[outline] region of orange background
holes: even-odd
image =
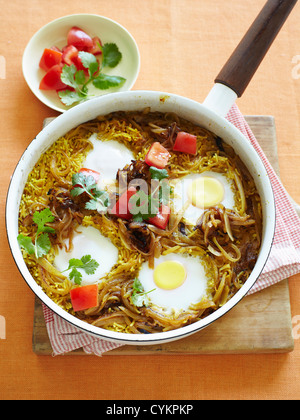
[[[141,55],[141,70],[134,89],[160,90],[183,95],[202,102],[212,86],[215,77],[263,5],[265,0],[77,0],[20,0],[8,1],[0,0],[0,55],[6,58],[6,78],[0,80],[0,141],[1,149],[0,160],[1,198],[0,250],[1,265],[0,276],[0,315],[6,319],[6,339],[0,339],[0,399],[7,399],[197,399],[298,399],[300,395],[300,339],[295,339],[295,350],[287,354],[194,356],[196,355],[120,356],[103,357],[67,356],[50,357],[34,355],[31,346],[34,297],[15,266],[6,240],[5,223],[5,200],[10,177],[23,151],[40,130],[44,118],[59,115],[38,101],[28,88],[23,77],[21,65],[23,51],[31,36],[45,24],[61,16],[76,13],[95,13],[116,20],[128,29],[137,41]],[[294,199],[300,203],[300,143],[299,139],[300,89],[300,65],[300,4],[297,4],[241,99],[237,103],[243,114],[274,115],[277,129],[279,159],[282,182]],[[295,321],[300,314],[299,275],[290,278],[291,311]],[[297,54],[299,58],[296,64],[291,61]]]

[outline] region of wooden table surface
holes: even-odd
[[[52,0],[51,6],[44,0],[15,0],[11,2],[0,1],[0,101],[1,187],[0,194],[1,204],[0,241],[1,257],[0,292],[0,319],[2,326],[0,337],[0,399],[90,399],[113,400],[149,399],[154,400],[249,399],[299,399],[300,395],[300,274],[289,278],[291,313],[294,329],[294,351],[285,354],[177,355],[117,355],[103,358],[78,356],[37,356],[32,349],[34,296],[22,279],[15,265],[6,240],[5,221],[5,200],[10,177],[23,151],[40,130],[44,119],[59,114],[44,105],[32,94],[23,77],[21,64],[23,51],[30,38],[40,27],[61,16],[76,13],[95,13],[116,20],[128,29],[137,41],[141,55],[141,71],[133,89],[161,90],[183,95],[202,102],[211,88],[215,77],[265,2],[261,0],[128,0],[84,0]],[[281,181],[293,199],[300,202],[300,178],[299,174],[300,152],[299,134],[300,130],[300,5],[297,4],[244,94],[237,103],[244,115],[273,115],[276,123]],[[6,329],[3,336],[3,321]]]

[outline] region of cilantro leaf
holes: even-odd
[[[113,68],[117,66],[121,60],[122,59],[122,55],[117,46],[115,43],[107,43],[102,46],[103,57],[102,66],[104,67],[108,67]]]
[[[97,210],[99,213],[107,211],[107,209],[110,203],[109,196],[106,191],[102,191],[97,188],[97,184],[93,176],[87,176],[80,172],[72,175],[72,183],[73,187],[71,190],[71,195],[75,197],[84,193],[85,193],[89,196],[90,200],[86,203],[85,208],[89,210]]]
[[[99,213],[103,213],[106,212],[108,207],[107,200],[102,201],[102,199],[98,199],[98,200],[93,199],[86,203],[85,208],[89,210],[95,210],[99,212]]]
[[[69,275],[70,280],[74,280],[75,283],[80,285],[82,281],[82,275],[80,271],[77,269],[81,269],[85,271],[85,273],[89,275],[94,274],[99,265],[99,263],[95,260],[91,258],[91,255],[86,255],[79,259],[73,258],[69,260],[69,264],[67,269],[63,271],[63,272],[71,270],[70,274]]]
[[[82,264],[83,262],[83,267],[82,267],[88,275],[93,274],[94,274],[99,265],[99,264],[96,260],[92,259],[90,255],[86,255],[81,258]]]
[[[73,64],[69,66],[66,64],[65,64],[62,69],[61,77],[61,81],[67,85],[76,89],[78,88],[78,84],[75,80],[75,78],[74,78],[77,71],[77,67]]]
[[[19,234],[17,238],[20,247],[21,247],[27,251],[29,255],[35,254],[35,247],[33,243],[32,242],[31,238],[22,234]]]
[[[76,72],[74,78],[75,78],[75,82],[79,85],[83,85],[85,82],[86,78],[84,70],[80,70]],[[83,89],[82,93],[85,93],[86,93]]]
[[[69,265],[67,270],[65,270],[65,271],[69,270],[74,267],[82,267],[83,265],[83,263],[81,259],[79,259],[73,258],[69,260]]]
[[[126,80],[125,78],[118,76],[112,76],[101,73],[102,67],[108,67],[113,68],[120,62],[122,55],[115,43],[107,43],[102,48],[102,63],[101,66],[95,55],[84,51],[79,51],[78,56],[84,68],[88,70],[88,75],[86,75],[87,72],[83,70],[78,70],[74,63],[69,66],[65,64],[62,69],[61,77],[61,81],[73,89],[66,89],[58,92],[59,97],[63,104],[67,106],[71,106],[89,99],[88,87],[91,83],[98,89],[104,90],[113,87],[121,86]]]
[[[89,77],[91,77],[95,74],[94,73],[98,72],[99,68],[99,62],[98,62],[96,57],[93,54],[82,51],[80,51],[79,54],[78,54],[81,60],[83,66],[89,70]]]
[[[168,171],[165,169],[159,169],[155,167],[151,166],[150,166],[149,170],[151,175],[151,178],[154,179],[160,180],[164,179],[168,177]]]
[[[74,267],[70,273],[69,276],[70,280],[74,280],[74,283],[80,285],[81,285],[82,279],[82,274]]]
[[[49,208],[46,208],[40,212],[36,211],[33,216],[33,220],[38,226],[34,242],[28,237],[20,233],[17,238],[20,247],[26,250],[30,255],[34,255],[39,258],[45,255],[50,251],[51,247],[51,242],[48,233],[55,233],[54,229],[48,226],[45,226],[46,223],[53,222],[55,218]]]
[[[125,78],[118,76],[112,76],[105,74],[101,73],[98,77],[93,80],[93,85],[97,88],[103,90],[109,89],[109,88],[123,85],[126,80]]]
[[[68,90],[63,90],[59,92],[58,93],[59,96],[64,105],[69,106],[70,106],[76,103],[79,103],[86,100],[87,98],[86,96],[79,92],[75,91],[71,91],[67,89]]]
[[[44,234],[39,235],[36,240],[35,243],[35,254],[37,258],[39,258],[45,255],[50,251],[51,247],[51,243],[49,237],[46,233],[42,233]]]
[[[33,216],[33,220],[38,226],[37,235],[41,232],[49,232],[53,233],[56,231],[52,228],[44,225],[47,223],[50,223],[54,221],[55,217],[54,216],[49,208],[45,208],[45,209],[39,212],[35,212]]]
[[[133,292],[131,296],[131,300],[134,305],[138,307],[145,306],[149,306],[149,301],[148,294],[152,292],[157,289],[153,289],[147,292],[146,293],[139,279],[135,277],[133,284]]]

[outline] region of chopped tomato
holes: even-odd
[[[66,89],[67,85],[62,82],[61,79],[61,75],[62,69],[61,65],[57,64],[50,68],[42,79],[40,83],[39,88],[42,90],[59,90]]]
[[[145,158],[145,162],[150,166],[153,166],[157,168],[162,169],[166,166],[171,155],[170,155],[169,151],[158,142],[154,142],[150,148]]]
[[[162,205],[159,210],[158,214],[155,216],[147,220],[148,223],[152,224],[161,229],[166,229],[166,227],[168,223],[170,215],[170,207],[166,205]]]
[[[39,67],[46,71],[47,71],[52,67],[57,64],[60,64],[62,60],[62,52],[56,50],[52,48],[45,48],[39,64]]]
[[[132,187],[130,187],[127,191],[122,194],[119,199],[111,210],[110,213],[117,216],[118,217],[128,220],[132,218],[132,214],[130,213],[129,202],[130,198],[137,192],[136,188]]]
[[[96,307],[98,304],[98,286],[97,284],[94,284],[90,285],[78,287],[77,287],[71,290],[70,293],[71,300],[74,311],[80,311],[91,308]]]
[[[87,168],[82,168],[78,171],[81,173],[83,173],[86,177],[88,176],[92,176],[95,180],[96,184],[99,181],[100,177],[100,173],[91,169]]]
[[[78,57],[78,50],[75,46],[71,45],[69,45],[63,48],[62,57],[62,62],[68,65],[74,64],[74,60]]]
[[[83,65],[81,60],[78,54],[79,50],[74,46],[70,45],[63,48],[62,62],[70,66],[70,65],[74,64],[77,68],[77,70],[83,70],[87,72],[87,70]]]
[[[93,41],[91,37],[85,32],[81,29],[75,26],[73,27],[72,27],[68,33],[67,40],[68,45],[72,45],[76,47],[77,49],[82,50],[93,47]]]
[[[94,37],[93,39],[92,37],[93,44],[94,45],[86,50],[86,51],[94,55],[97,55],[102,54],[102,43],[99,37]]]
[[[197,153],[197,137],[194,135],[182,131],[177,134],[177,135],[173,148],[174,151],[177,151],[190,154],[196,155]]]

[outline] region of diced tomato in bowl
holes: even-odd
[[[62,66],[58,64],[55,65],[49,69],[42,79],[40,83],[39,88],[42,90],[62,90],[68,88],[68,86],[61,81]]]
[[[57,64],[61,64],[63,55],[62,52],[57,49],[54,49],[57,47],[53,47],[51,48],[45,48],[45,49],[39,63],[39,67],[46,71],[47,71],[52,67]]]
[[[99,37],[94,37],[92,38],[93,44],[93,46],[88,48],[86,51],[94,55],[97,55],[102,54],[102,43]]]
[[[69,30],[67,37],[67,41],[68,45],[70,45],[74,46],[78,49],[81,50],[85,50],[94,46],[93,41],[93,39],[84,31],[80,28],[75,26]]]

